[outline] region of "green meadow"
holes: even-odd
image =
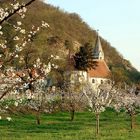
[[[101,114],[100,119],[100,135],[98,136],[95,135],[95,119],[94,115],[89,112],[79,112],[75,114],[75,119],[71,123],[70,118],[70,114],[67,112],[62,112],[51,114],[42,114],[41,117],[41,124],[39,125],[36,124],[35,116],[27,114],[12,115],[12,121],[8,122],[8,121],[4,119],[0,120],[0,140],[140,140],[140,116],[136,116],[135,126],[134,131],[130,129],[130,117],[123,112],[118,114],[117,113],[110,110],[107,111]]]

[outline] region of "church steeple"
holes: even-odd
[[[97,37],[95,47],[93,50],[94,59],[100,60],[104,60],[104,54],[101,43],[100,38],[97,32]]]

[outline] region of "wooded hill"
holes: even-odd
[[[38,55],[42,56],[43,60],[46,61],[48,57],[52,54],[67,58],[68,51],[67,48],[68,46],[73,52],[77,51],[80,46],[88,42],[93,44],[93,48],[94,46],[97,35],[96,31],[90,28],[87,23],[86,23],[82,20],[80,16],[75,13],[69,13],[59,8],[45,3],[41,1],[37,1],[28,7],[28,11],[24,20],[23,18],[23,23],[25,24],[25,28],[29,28],[29,30],[32,25],[39,26],[42,20],[47,22],[50,26],[51,27],[46,30],[41,31],[38,35],[34,37],[32,45],[28,46],[26,50],[25,49],[25,54],[30,51],[30,56],[34,56],[35,57],[29,58],[34,59]],[[105,55],[105,59],[110,69],[110,70],[114,72],[128,81],[131,81],[136,82],[140,81],[140,74],[131,64],[128,60],[124,59],[122,55],[113,47],[112,47],[110,43],[102,37],[101,36],[101,41]],[[61,62],[64,69],[64,66],[65,68],[67,62]],[[15,18],[18,19],[18,17],[15,17],[10,21],[13,22]]]

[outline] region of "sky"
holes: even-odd
[[[72,13],[74,12],[80,15],[80,16],[92,29],[97,30],[98,28],[99,32],[100,36],[101,36],[108,41],[111,45],[117,49],[124,58],[130,61],[132,65],[140,71],[140,7],[140,0],[46,0],[46,2],[55,6],[58,6],[65,11]]]

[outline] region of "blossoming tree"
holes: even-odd
[[[88,103],[89,107],[89,109],[94,115],[95,113],[96,119],[96,133],[98,136],[99,132],[99,124],[100,114],[105,111],[106,107],[111,107],[111,104],[113,100],[117,94],[117,90],[115,89],[114,85],[104,84],[93,86],[89,84],[91,83],[88,83],[84,86],[83,91],[84,93],[87,98]]]
[[[35,35],[39,33],[42,28],[48,28],[49,26],[45,21],[41,21],[41,24],[38,26],[31,25],[31,29],[30,30],[26,30],[23,25],[22,20],[12,20],[12,23],[9,19],[15,15],[19,15],[21,19],[23,19],[27,10],[28,5],[32,4],[35,0],[29,0],[24,3],[23,2],[14,0],[12,3],[8,3],[8,6],[0,7],[0,68],[1,80],[0,78],[1,84],[1,91],[0,100],[3,101],[8,98],[7,97],[6,95],[15,94],[19,94],[19,89],[25,90],[27,94],[28,98],[32,98],[34,91],[36,83],[41,80],[46,78],[51,69],[51,67],[50,63],[46,64],[41,62],[41,58],[38,58],[29,66],[25,60],[24,56],[22,53],[23,49],[28,45],[32,43]],[[22,63],[24,65],[18,70],[17,70],[14,64],[14,62],[18,63]],[[11,34],[6,34],[8,33],[7,26],[8,26],[11,32]],[[19,105],[17,101],[15,101],[15,105]]]
[[[82,91],[82,84],[79,82],[74,80],[73,82],[72,78],[70,82],[67,78],[66,80],[65,78],[63,86],[60,91],[61,92],[63,97],[63,101],[62,106],[63,104],[65,108],[64,109],[69,111],[70,113],[70,118],[71,116],[70,120],[73,121],[75,116],[75,113],[78,109],[78,111],[84,109],[86,105],[86,103],[83,92]],[[67,74],[66,76],[68,76]]]
[[[128,87],[125,89],[121,89],[118,94],[114,100],[114,107],[116,111],[121,111],[119,110],[124,109],[129,116],[130,116],[131,120],[131,129],[133,129],[135,124],[135,116],[140,113],[140,95],[138,94],[136,94],[136,90],[135,86],[130,87],[126,86]]]

